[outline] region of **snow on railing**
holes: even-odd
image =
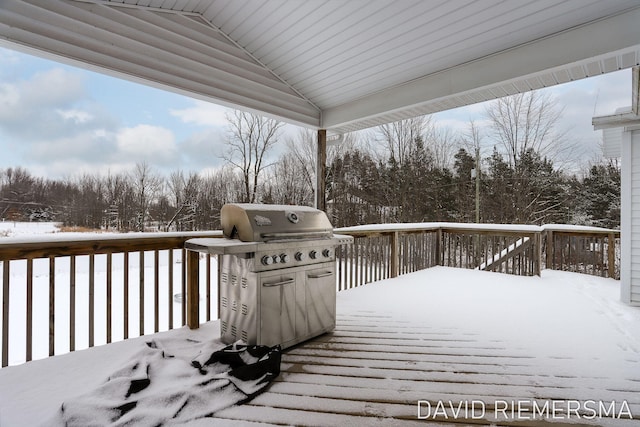
[[[50,237],[0,238],[0,298],[2,302],[1,334],[1,361],[4,366],[161,331],[188,324],[194,328],[201,322],[217,318],[217,277],[216,257],[209,256],[187,259],[184,242],[193,237],[222,237],[221,231],[187,233],[150,233],[69,235],[57,234]],[[335,233],[352,235],[355,243],[337,248],[336,287],[337,291],[435,266],[484,269],[517,275],[537,275],[543,267],[618,278],[619,231],[595,228],[558,225],[543,226],[487,224],[439,223],[369,225],[336,229]],[[190,309],[186,295],[189,285],[204,303],[196,304],[200,310]],[[188,280],[190,262],[198,263],[199,277]]]
[[[58,233],[46,236],[12,237],[0,239],[0,271],[2,310],[2,344],[1,366],[23,362],[170,329],[186,324],[186,302],[179,297],[184,294],[186,285],[186,266],[184,262],[184,241],[196,237],[222,237],[221,231],[180,233],[129,233],[125,234],[91,233]],[[207,296],[206,312],[201,314],[207,319],[218,317],[211,304],[211,271],[216,269],[208,256],[203,262],[200,294]]]
[[[345,247],[338,251],[339,257],[338,291],[381,279],[437,265],[486,270],[522,275],[539,275],[542,268],[568,270],[608,277],[618,278],[619,243],[620,231],[595,227],[551,224],[542,226],[506,224],[475,224],[436,222],[432,223],[384,224],[365,225],[335,229],[336,233],[352,235],[355,240],[353,247]]]

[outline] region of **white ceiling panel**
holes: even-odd
[[[592,76],[638,65],[640,54],[640,0],[312,0],[4,0],[0,2],[0,42],[119,76],[225,105],[255,111],[309,127],[344,132],[502,96]]]

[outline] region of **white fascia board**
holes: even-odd
[[[595,130],[600,130],[605,129],[625,127],[636,126],[640,124],[640,116],[634,114],[631,111],[605,116],[592,117],[592,124]]]
[[[640,8],[635,8],[624,13],[590,23],[467,63],[396,86],[339,106],[325,109],[322,115],[322,127],[327,129],[336,128],[399,111],[417,107],[434,101],[499,85],[541,75],[554,69],[559,70],[584,63],[599,57],[609,57],[613,52],[636,51],[640,48]]]

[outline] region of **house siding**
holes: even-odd
[[[623,130],[620,128],[611,128],[609,129],[603,129],[602,133],[603,137],[603,153],[604,157],[609,158],[616,158],[621,156],[621,150],[622,136]]]
[[[640,130],[622,132],[622,157],[623,161],[622,210],[621,214],[622,232],[623,271],[621,275],[621,296],[623,301],[629,304],[640,306]]]

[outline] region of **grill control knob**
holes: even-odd
[[[261,258],[261,263],[266,266],[273,264],[274,259],[270,256],[266,255]]]
[[[295,257],[296,260],[299,261],[303,261],[306,257],[306,255],[304,253],[300,252],[296,252]]]
[[[309,257],[312,259],[316,259],[317,257],[317,251],[313,250],[309,252]]]
[[[324,249],[322,252],[323,256],[327,258],[331,257],[332,254],[331,249]]]
[[[279,258],[281,263],[285,263],[289,262],[289,255],[284,253],[282,253]]]

